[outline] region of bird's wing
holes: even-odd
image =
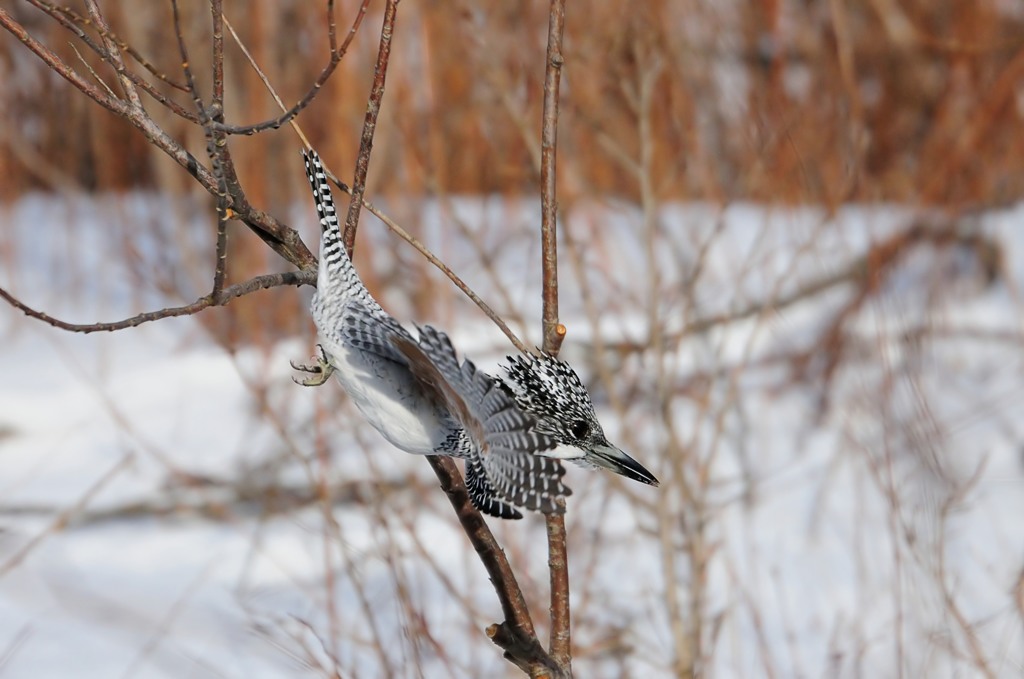
[[[397,347],[394,340],[401,339],[410,342],[416,342],[411,334],[396,320],[381,309],[377,309],[358,303],[348,303],[341,316],[341,324],[340,333],[344,341],[350,346],[402,365],[408,365],[408,359]]]
[[[566,470],[558,460],[540,455],[521,452],[513,452],[500,455],[492,455],[484,459],[484,464],[487,474],[493,481],[494,488],[500,496],[512,503],[536,511],[559,514],[564,513],[564,505],[556,502],[558,498],[568,497],[573,492],[561,482]]]
[[[513,506],[500,500],[500,496],[489,480],[481,459],[479,455],[470,455],[465,457],[465,482],[472,504],[483,513],[503,519],[521,519],[523,515]]]
[[[416,345],[403,339],[393,340],[396,346],[408,359],[411,370],[423,382],[435,390],[461,425],[476,452],[488,483],[503,499],[531,510],[548,513],[562,511],[556,499],[572,493],[560,482],[565,469],[556,460],[537,455],[556,446],[554,439],[536,431],[534,419],[522,411],[494,378],[477,369],[471,361],[465,360],[460,364],[454,349],[444,333],[425,325],[420,331],[420,341]]]

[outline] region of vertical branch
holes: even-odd
[[[555,661],[565,672],[567,676],[571,676],[571,627],[569,581],[565,523],[563,514],[545,514],[548,543],[549,559],[550,593],[551,598],[550,609],[551,623],[549,647],[550,654]]]
[[[558,354],[566,330],[558,321],[556,159],[559,84],[563,59],[562,52],[565,12],[565,0],[550,0],[541,148],[542,258],[543,299],[543,350],[552,355]],[[550,654],[567,676],[571,676],[571,624],[568,565],[564,514],[547,514],[546,521],[549,557],[551,630],[550,635]]]
[[[222,99],[215,99],[209,110],[204,104],[193,75],[187,48],[185,42],[177,0],[171,0],[173,22],[187,88],[193,99],[207,143],[206,150],[211,162],[211,171],[216,183],[216,208],[218,217],[217,228],[216,261],[213,285],[211,296],[217,298],[222,292],[226,269],[226,249],[227,245],[226,224],[228,217],[228,188],[224,170],[226,146],[226,138],[224,132],[213,129],[213,123],[223,121],[223,20],[220,0],[213,0],[211,7],[214,14],[213,27],[215,36],[213,54],[214,94]],[[219,44],[215,37],[219,31],[220,37]]]
[[[212,100],[211,105],[223,113],[224,91],[224,71],[223,67],[224,49],[224,20],[222,8],[222,0],[211,0],[212,30]]]
[[[228,189],[225,171],[226,135],[222,130],[215,129],[213,125],[204,124],[204,131],[208,138],[208,154],[211,160],[212,171],[218,183],[216,208],[218,217],[216,243],[216,260],[213,287],[215,297],[222,290],[226,274],[228,203]],[[209,117],[213,124],[224,123],[224,72],[223,68],[224,52],[224,20],[222,8],[222,0],[211,0],[212,26],[212,98]]]
[[[565,14],[565,0],[551,0],[549,20],[543,110],[541,149],[542,258],[543,300],[543,350],[553,355],[558,353],[566,330],[558,323],[557,239],[556,154],[559,86],[563,58],[561,49]]]
[[[387,0],[385,9],[380,41],[373,82],[368,102],[353,179],[350,203],[345,225],[343,240],[347,250],[352,253],[364,193],[366,179],[375,130],[383,96],[396,14],[399,0]]]

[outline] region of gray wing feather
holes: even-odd
[[[512,503],[533,510],[548,513],[564,511],[555,501],[572,493],[561,481],[565,471],[559,461],[537,454],[555,447],[555,439],[535,431],[535,420],[518,407],[513,399],[494,378],[479,370],[467,359],[460,364],[453,346],[445,334],[429,326],[420,327],[420,347],[449,384],[462,398],[482,427],[485,447],[467,440],[469,446],[477,449],[477,455],[467,456],[467,484],[472,473],[474,486],[479,489],[481,502],[496,502],[495,494]],[[475,468],[478,459],[481,469]]]
[[[409,366],[408,358],[396,347],[395,339],[400,338],[415,344],[416,342],[410,332],[378,305],[369,306],[361,303],[349,303],[346,306],[341,316],[340,333],[343,341],[356,349],[370,353],[403,366]],[[436,453],[457,457],[464,457],[468,454],[466,448],[458,444],[457,434],[461,434],[461,426],[447,410],[442,408],[443,414],[439,414],[442,423],[451,433]]]
[[[464,359],[460,365],[453,346],[444,333],[429,326],[423,326],[420,330],[420,346],[435,365],[444,378],[464,399],[472,414],[483,426],[485,438],[491,453],[540,452],[552,449],[558,444],[553,438],[535,431],[535,419],[521,410],[496,379],[479,369],[468,359]]]
[[[415,342],[411,334],[391,316],[381,309],[375,309],[362,304],[353,304],[349,303],[341,315],[341,326],[340,331],[343,341],[356,348],[395,362],[401,365],[407,365],[408,361],[392,341],[397,337]]]

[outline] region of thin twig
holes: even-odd
[[[225,288],[218,295],[208,294],[187,305],[167,308],[140,314],[120,321],[79,324],[66,322],[34,309],[23,303],[4,289],[0,287],[0,297],[4,300],[30,317],[66,331],[83,333],[102,332],[110,332],[138,326],[144,323],[166,318],[191,315],[210,307],[223,306],[232,300],[259,290],[283,286],[315,285],[316,271],[312,270],[265,274]]]
[[[141,100],[134,84],[127,74],[127,69],[115,41],[108,34],[109,27],[95,0],[86,0],[86,6],[91,21],[100,32],[107,54],[105,59],[114,69],[117,74],[118,79],[130,105],[137,110],[142,108]]]
[[[216,182],[216,207],[217,217],[216,256],[212,295],[217,296],[222,289],[226,270],[226,255],[227,241],[226,224],[228,217],[228,188],[226,176],[226,140],[223,132],[214,131],[212,121],[223,117],[223,35],[220,26],[219,0],[213,0],[211,7],[213,14],[213,58],[214,99],[208,111],[200,95],[191,69],[189,57],[182,30],[177,1],[171,0],[174,29],[187,87],[193,99],[207,143],[206,150],[211,163],[211,171]]]
[[[222,0],[210,0],[212,27],[212,43],[211,47],[212,55],[212,97],[211,106],[223,110],[224,98],[224,71],[223,67],[224,53],[224,46]]]
[[[557,243],[556,153],[557,145],[558,99],[561,70],[563,62],[562,49],[565,15],[565,0],[550,0],[544,93],[541,149],[542,257],[543,307],[543,350],[550,355],[558,354],[566,330],[558,321]],[[549,652],[566,676],[571,676],[571,617],[566,533],[563,513],[552,513],[545,516],[549,556],[551,630]]]
[[[478,306],[489,319],[497,325],[515,347],[522,353],[528,353],[526,346],[510,328],[501,317],[450,268],[417,239],[372,203],[364,199],[361,205],[383,222],[389,229],[412,246],[419,252],[432,264],[448,277],[458,288]],[[352,188],[329,173],[329,179],[348,195],[352,196]]]
[[[100,26],[80,16],[68,7],[57,7],[40,0],[28,0],[35,6],[74,34],[114,69],[117,74],[122,80],[126,79],[135,87],[140,89],[174,114],[193,123],[199,124],[198,116],[180,105],[162,93],[151,83],[127,68],[122,59],[112,59],[118,49],[125,51],[155,76],[172,88],[187,91],[186,87],[169,79],[166,75],[159,72],[135,50],[117,37],[106,24]],[[84,26],[94,26],[105,40],[108,49],[98,46],[85,32]],[[136,102],[141,109],[141,101]]]
[[[373,82],[368,100],[352,184],[351,197],[343,237],[344,244],[348,252],[352,251],[360,214],[376,126],[384,91],[396,15],[399,0],[387,0],[383,20]]]
[[[544,303],[543,318],[543,349],[552,355],[557,354],[565,334],[558,321],[557,238],[556,158],[559,84],[563,61],[562,48],[565,14],[565,0],[551,0],[549,19],[546,68],[545,74],[541,152],[542,252],[542,270]]]
[[[102,86],[109,96],[116,98],[116,95],[110,87],[99,75],[84,58],[75,46],[72,43],[70,46],[73,51],[82,65],[90,74],[97,83]]]
[[[329,0],[327,10],[328,36],[331,56],[329,61],[304,96],[292,107],[276,118],[246,126],[227,125],[222,123],[215,124],[215,128],[231,135],[252,135],[268,129],[277,129],[293,120],[305,107],[309,105],[333,73],[350,46],[367,12],[369,0],[364,0],[358,9],[354,20],[341,46],[337,47],[336,28],[333,0]],[[280,100],[275,96],[275,100],[280,104]],[[249,60],[253,63],[250,55]]]

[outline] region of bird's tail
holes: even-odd
[[[324,168],[316,151],[303,152],[306,173],[321,226],[321,239],[318,290],[326,290],[330,284],[340,284],[346,289],[353,287],[364,288],[356,272],[344,244],[330,185]]]

